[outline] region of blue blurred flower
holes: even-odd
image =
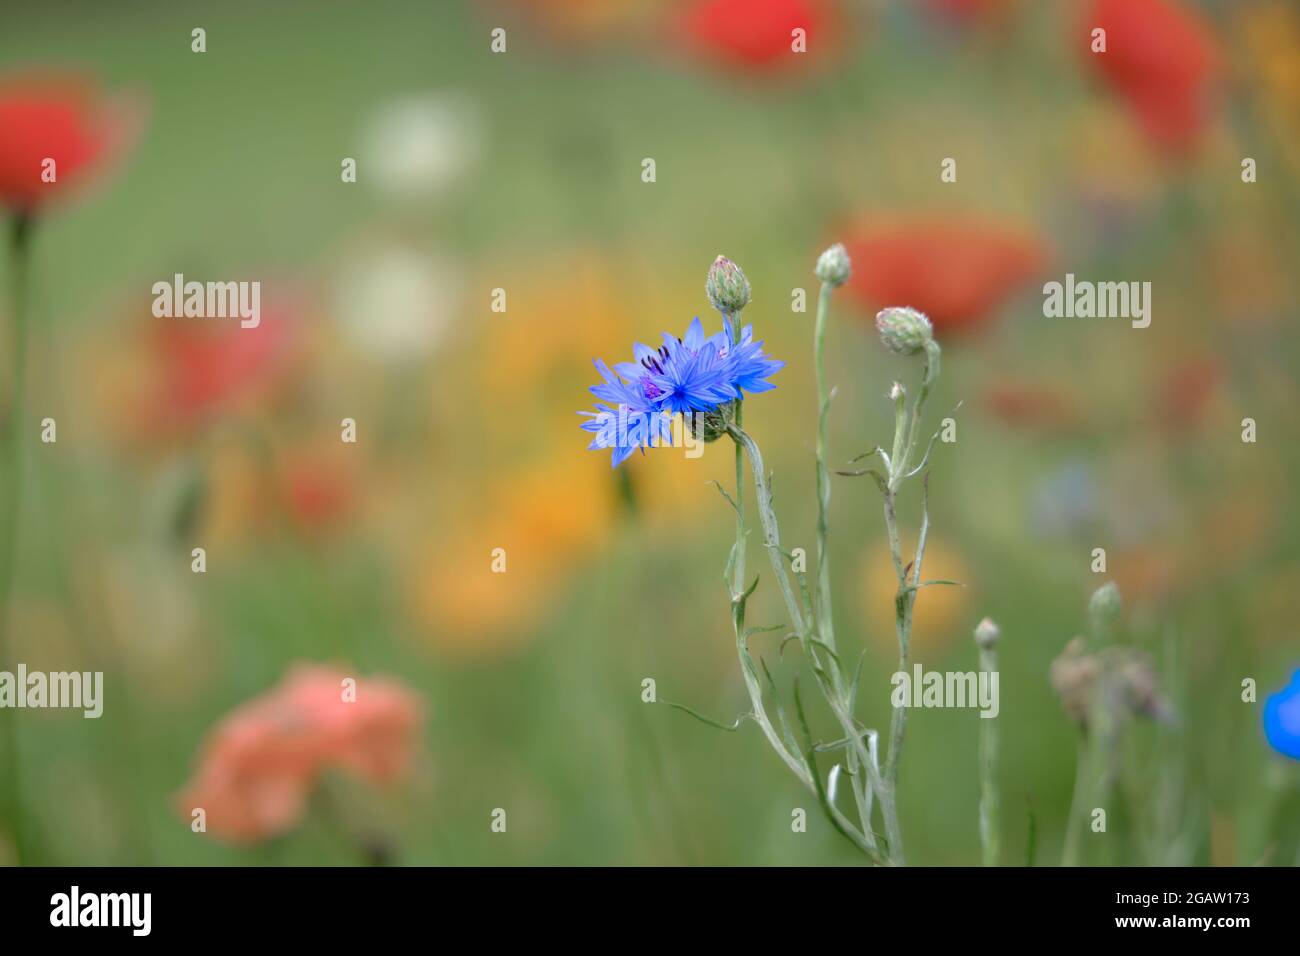
[[[1293,673],[1290,685],[1266,698],[1263,716],[1265,734],[1269,743],[1277,752],[1293,759],[1300,760],[1300,668]]]
[[[580,412],[590,419],[580,427],[596,434],[588,449],[613,448],[611,466],[618,466],[636,448],[673,446],[672,425],[673,416],[712,412],[748,393],[758,393],[775,387],[765,379],[785,365],[763,354],[761,342],[752,341],[752,325],[742,328],[739,342],[733,342],[734,330],[729,319],[724,321],[724,330],[707,337],[697,316],[680,339],[666,333],[658,350],[640,343],[634,343],[634,361],[618,363],[612,369],[599,358],[594,363],[604,382],[590,388],[599,400],[595,411]]]

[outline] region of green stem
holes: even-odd
[[[827,462],[829,393],[826,381],[824,354],[825,328],[833,286],[823,282],[820,291],[814,336],[814,352],[819,414],[816,448],[816,484],[818,496],[817,543],[818,551],[818,591],[817,614],[819,637],[832,651],[836,648],[832,615],[829,563],[827,548],[831,486]]]
[[[910,566],[904,564],[897,515],[897,490],[908,472],[915,450],[920,422],[931,387],[938,374],[940,349],[932,340],[927,344],[922,383],[912,407],[907,409],[905,392],[899,386],[893,394],[895,405],[895,428],[888,480],[885,484],[883,506],[890,553],[897,580],[895,603],[895,625],[899,654],[898,672],[907,673],[910,661],[910,638],[913,612],[918,591],[928,534],[928,480],[922,479],[922,515],[916,551]],[[907,707],[895,707],[891,715],[889,745],[884,771],[885,784],[891,796],[896,794],[900,760],[907,719]]]
[[[981,790],[979,824],[984,866],[997,866],[999,858],[999,806],[996,782],[998,751],[998,742],[996,718],[985,718],[981,713],[980,726],[980,770]],[[997,672],[997,660],[996,649],[980,649],[980,670],[990,674]]]
[[[1079,862],[1083,817],[1085,810],[1088,770],[1088,750],[1086,742],[1081,741],[1078,747],[1076,766],[1075,784],[1066,824],[1066,834],[1061,865],[1067,867],[1077,866]]]
[[[22,480],[22,423],[26,383],[27,319],[27,275],[30,256],[31,219],[20,214],[13,222],[10,245],[12,301],[12,400],[4,432],[3,466],[4,478],[0,539],[0,669],[16,670],[15,651],[11,629],[11,603]],[[12,829],[17,864],[22,865],[26,850],[26,835],[24,827],[17,709],[0,708],[0,721],[3,725],[5,763],[3,767],[3,809]]]
[[[922,381],[908,422],[904,450],[904,461],[895,465],[895,475],[900,476],[905,474],[913,459],[919,435],[919,428],[925,404],[933,384],[939,374],[941,350],[936,342],[931,340],[926,343]]]
[[[1087,712],[1086,736],[1080,747],[1075,790],[1072,800],[1062,863],[1063,867],[1080,865],[1082,853],[1081,845],[1085,827],[1095,809],[1105,809],[1111,788],[1111,763],[1118,740],[1118,726],[1115,716],[1117,706],[1109,675],[1103,672],[1100,676]]]
[[[908,673],[910,644],[910,608],[914,595],[906,590],[906,571],[902,565],[894,495],[890,490],[885,497],[885,516],[892,558],[898,575],[898,588],[895,601],[896,617],[896,636],[899,648],[898,673]],[[884,771],[885,784],[896,792],[899,761],[904,737],[907,706],[894,707],[891,715],[889,744]]]
[[[831,485],[828,463],[828,423],[831,398],[825,368],[825,337],[830,304],[834,288],[830,283],[823,282],[820,289],[814,332],[814,357],[819,411],[816,450],[816,483],[818,503],[817,536],[817,556],[818,560],[816,616],[819,640],[834,652],[837,647],[834,630],[828,544]],[[867,841],[874,846],[874,837],[870,824],[871,805],[867,795],[867,785],[855,747],[847,747],[846,760],[853,795],[863,833]],[[845,709],[851,713],[853,705],[848,700],[841,669],[832,662],[830,667],[834,692],[845,701]]]

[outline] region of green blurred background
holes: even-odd
[[[743,265],[755,290],[746,318],[787,366],[745,413],[772,466],[785,545],[814,550],[812,316],[789,307],[822,247],[876,220],[1007,223],[1031,237],[1042,265],[960,328],[938,324],[946,365],[931,411],[959,410],[957,443],[938,449],[930,483],[932,575],[966,581],[964,590],[921,595],[914,656],[929,669],[974,670],[973,624],[986,613],[1001,623],[1002,837],[1006,861],[1059,862],[1078,740],[1049,683],[1048,664],[1083,626],[1088,594],[1109,578],[1125,593],[1125,640],[1152,652],[1181,720],[1176,731],[1133,724],[1121,808],[1089,862],[1222,864],[1297,861],[1296,766],[1270,751],[1241,679],[1275,691],[1300,661],[1295,312],[1300,196],[1300,14],[1286,1],[1183,4],[1209,24],[1221,56],[1219,98],[1186,155],[1158,150],[1077,51],[1080,2],[851,4],[822,7],[806,65],[741,63],[682,37],[688,2],[56,2],[5,2],[0,24],[0,65],[81,69],[148,106],[141,139],[94,194],[43,223],[36,247],[31,407],[58,420],[59,442],[31,456],[12,618],[20,658],[32,669],[105,671],[105,715],[97,722],[50,710],[21,715],[26,801],[37,819],[39,863],[363,863],[358,843],[381,843],[395,862],[449,864],[846,864],[858,861],[750,725],[727,735],[640,699],[641,683],[726,722],[745,708],[721,575],[732,531],[730,508],[705,482],[729,474],[731,449],[713,445],[697,463],[663,451],[613,471],[576,428],[597,354],[612,361],[707,312],[703,273],[718,252]],[[294,832],[249,848],[194,834],[174,803],[212,726],[305,659],[398,678],[425,700],[427,714],[416,772],[387,793],[332,777],[330,813],[315,805]],[[260,279],[277,352],[198,413],[157,420],[142,411],[177,370],[149,312],[151,284],[180,272],[193,279]],[[978,863],[976,713],[912,711],[899,795],[910,863]],[[835,484],[831,543],[841,645],[867,648],[862,713],[869,725],[887,726],[893,637],[891,573],[876,489],[846,478]],[[837,296],[831,329],[832,459],[841,463],[889,438],[888,385],[919,371],[879,348],[865,301]],[[1153,282],[1153,324],[1043,318],[1037,289],[1064,276]],[[766,578],[749,608],[752,624],[779,622],[780,600]],[[787,684],[799,661],[756,638],[755,645]],[[1241,183],[1241,156],[1259,160],[1259,182]],[[1108,575],[1089,571],[1093,547],[1108,549]],[[809,809],[808,833],[791,833],[791,808]],[[338,442],[343,417],[358,421],[357,445]],[[208,572],[191,574],[190,549],[207,548]],[[342,158],[358,159],[358,183],[340,182]],[[958,182],[940,182],[942,158],[958,159]],[[507,29],[507,53],[490,53],[490,30]],[[1239,440],[1244,416],[1258,420],[1258,443]],[[494,547],[507,549],[508,573],[489,572]],[[190,52],[192,28],[207,30],[207,53]],[[496,807],[510,814],[506,835],[489,830]],[[934,262],[940,282],[970,262]],[[902,521],[914,533],[918,501],[909,497]]]

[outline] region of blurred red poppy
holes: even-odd
[[[1219,54],[1208,24],[1198,13],[1171,0],[1094,0],[1085,16],[1079,42],[1090,63],[1126,101],[1144,132],[1158,149],[1169,154],[1185,153],[1196,145],[1211,115],[1211,100],[1219,69]],[[1093,52],[1093,29],[1105,29],[1106,52]]]
[[[863,222],[842,233],[854,267],[846,290],[873,311],[891,305],[908,305],[928,314],[940,334],[974,330],[989,321],[1008,298],[1040,272],[1047,260],[1046,243],[1027,229],[996,221],[968,219],[882,219]]]
[[[802,66],[805,57],[822,53],[835,35],[836,12],[830,0],[694,0],[680,17],[680,28],[688,44],[702,57],[743,72],[761,72]],[[796,52],[796,29],[802,29],[806,53]]]
[[[72,187],[80,186],[123,152],[140,126],[142,110],[125,99],[106,96],[90,78],[77,74],[53,73],[25,73],[0,78],[0,202],[19,215],[29,215],[48,202],[62,197]]]
[[[285,376],[296,359],[301,340],[297,307],[280,301],[263,307],[259,326],[243,329],[238,321],[178,320],[153,323],[148,330],[157,387],[145,398],[150,404],[148,420],[155,425],[179,427],[201,423],[210,415],[274,389]]]

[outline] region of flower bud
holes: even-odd
[[[736,315],[750,302],[751,292],[749,281],[739,266],[720,254],[708,271],[705,288],[707,296],[712,306],[724,315]]]
[[[717,410],[706,412],[687,412],[684,417],[685,424],[690,430],[696,440],[711,444],[725,434],[728,422],[724,414]]]
[[[823,252],[816,263],[815,274],[819,280],[834,287],[840,286],[847,282],[851,274],[851,262],[843,244],[837,243]]]
[[[1115,582],[1107,582],[1095,591],[1091,597],[1089,604],[1089,617],[1095,627],[1105,627],[1110,625],[1119,615],[1121,608],[1121,599],[1119,590]]]
[[[892,307],[880,311],[876,317],[876,327],[884,344],[893,352],[900,355],[913,355],[928,347],[933,341],[933,332],[930,320],[921,312],[909,307]]]
[[[974,632],[974,639],[978,647],[983,650],[992,650],[996,645],[1000,637],[1000,628],[991,618],[985,617],[977,625]]]

